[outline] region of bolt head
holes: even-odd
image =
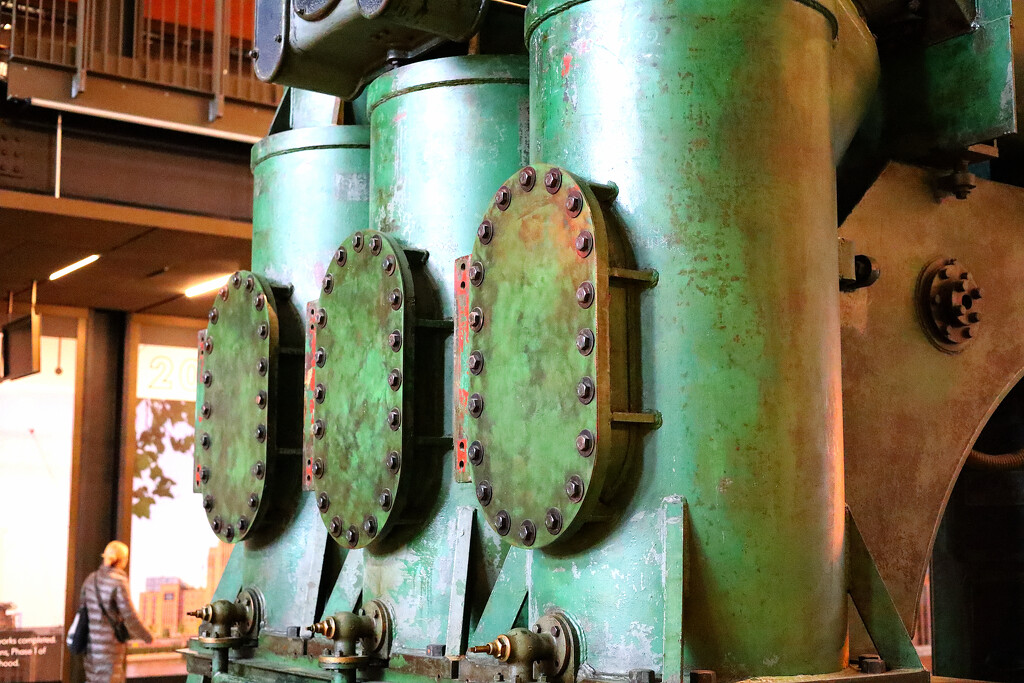
[[[328,494],[325,492],[321,492],[317,498],[317,502],[318,508],[321,512],[325,512],[329,509],[330,505],[330,500]]]
[[[544,182],[545,188],[550,194],[554,194],[558,192],[561,186],[562,180],[562,174],[559,168],[551,168],[545,175]]]
[[[482,285],[485,275],[484,267],[482,263],[476,260],[469,268],[468,273],[471,284],[478,287]]]
[[[365,519],[363,525],[363,530],[368,536],[372,538],[376,536],[377,532],[377,523],[376,518],[372,516]]]
[[[378,235],[372,235],[369,240],[370,251],[374,255],[379,255],[382,248],[382,238]]]
[[[210,434],[204,432],[200,438],[200,444],[204,450],[209,450],[212,443],[212,440]]]
[[[579,332],[576,339],[576,346],[579,352],[585,356],[589,356],[593,352],[595,344],[595,339],[593,331],[589,329],[584,329]]]
[[[596,441],[592,432],[587,429],[585,429],[580,432],[576,438],[576,447],[579,454],[584,457],[589,457],[593,452]]]
[[[536,538],[536,528],[533,522],[529,520],[525,520],[521,525],[518,534],[520,541],[525,545],[532,546]]]
[[[392,408],[387,415],[387,423],[390,429],[394,431],[400,427],[401,421],[401,412],[396,408]]]
[[[385,464],[390,473],[395,474],[399,471],[401,464],[401,459],[399,453],[396,451],[390,451],[386,457]]]
[[[363,247],[363,236],[361,232],[355,232],[352,237],[352,242],[353,248],[356,252],[360,252]]]
[[[509,513],[504,510],[500,510],[495,516],[494,520],[495,528],[499,535],[504,536],[509,533],[511,526],[511,519]]]
[[[259,496],[254,492],[249,495],[247,502],[249,509],[256,509],[259,504]]]
[[[468,400],[467,405],[470,415],[475,418],[479,418],[484,410],[484,401],[482,396],[478,393],[473,393]]]
[[[203,349],[207,355],[213,352],[214,346],[213,340],[212,336],[208,335],[204,338],[203,345]]]
[[[359,535],[358,531],[354,526],[350,526],[345,532],[345,540],[350,546],[354,546],[358,543]]]
[[[263,409],[267,407],[268,400],[267,391],[259,390],[255,398],[255,401],[258,408]]]
[[[263,479],[265,472],[265,467],[263,461],[257,461],[252,468],[252,474],[258,479]]]
[[[467,454],[470,461],[473,465],[479,465],[482,463],[484,456],[484,449],[480,441],[473,441],[468,448]]]
[[[231,276],[231,284],[235,289],[239,289],[241,287],[242,281],[240,273],[236,272]]]
[[[591,378],[585,376],[578,384],[576,388],[577,397],[582,404],[587,405],[593,401],[596,393],[594,384]]]
[[[316,351],[314,357],[315,364],[319,367],[324,367],[327,357],[327,353],[324,347],[319,347]]]
[[[324,477],[325,469],[325,464],[323,460],[317,457],[312,464],[312,473],[315,477],[320,478]]]
[[[577,188],[570,191],[565,203],[566,212],[567,211],[571,217],[577,217],[581,212],[584,205],[583,197]]]
[[[566,494],[572,502],[578,502],[583,499],[584,486],[581,478],[576,475],[572,475],[566,482],[565,489]]]
[[[219,296],[223,301],[227,301],[229,295],[229,291],[227,287],[222,287],[219,291]]]
[[[211,522],[211,528],[215,533],[219,533],[221,531],[223,524],[222,520],[218,517]]]
[[[493,491],[491,484],[485,480],[478,483],[476,487],[476,495],[481,504],[485,506],[489,505],[492,499]]]
[[[492,241],[494,234],[494,228],[493,223],[489,220],[484,220],[479,226],[477,232],[478,238],[482,244],[487,245]]]
[[[313,423],[312,428],[312,432],[313,436],[317,439],[322,439],[325,434],[325,422],[321,419],[316,419]]]
[[[320,308],[316,314],[315,321],[318,327],[323,328],[327,325],[327,314],[324,308]]]
[[[392,495],[390,489],[384,489],[380,494],[378,498],[378,502],[383,511],[387,511],[391,509],[392,505]]]
[[[269,328],[267,324],[262,323],[258,326],[257,331],[258,337],[261,339],[267,339],[269,335]]]
[[[392,350],[396,352],[400,350],[402,345],[402,334],[397,330],[393,330],[388,336],[388,342],[389,346]]]
[[[219,318],[219,312],[217,308],[213,306],[208,313],[208,319],[211,324],[216,324]]]
[[[575,243],[575,248],[579,255],[583,257],[588,256],[592,252],[594,240],[592,234],[588,231],[583,231],[576,236]]]
[[[385,257],[382,263],[382,267],[386,275],[390,276],[393,275],[396,269],[396,261],[394,256],[389,255]]]
[[[484,359],[482,353],[478,351],[473,351],[468,358],[468,367],[471,373],[475,375],[480,375],[484,367]]]
[[[208,494],[204,496],[203,501],[203,507],[206,512],[210,512],[214,506],[214,500],[213,496]]]
[[[212,413],[212,408],[211,403],[207,401],[202,404],[200,409],[200,413],[203,418],[209,418]]]
[[[558,638],[561,634],[561,628],[556,624],[551,626],[550,633],[554,638]]]
[[[474,307],[469,314],[469,321],[471,329],[475,332],[479,332],[482,328],[484,324],[484,315],[482,311],[479,307]]]
[[[316,402],[321,404],[324,402],[326,394],[325,386],[321,383],[318,383],[315,387],[313,392],[314,398]]]
[[[335,517],[330,521],[329,530],[330,534],[335,537],[339,536],[342,530],[342,523],[339,517]]]
[[[593,284],[589,282],[584,282],[576,289],[576,298],[579,305],[585,309],[589,308],[593,303],[595,295],[595,290]]]
[[[260,376],[266,376],[269,369],[269,363],[268,359],[264,357],[265,358],[260,358],[257,364],[257,371]]]
[[[256,295],[253,300],[254,308],[258,311],[262,311],[265,305],[265,298],[262,293]]]
[[[502,211],[507,210],[510,205],[512,196],[510,189],[506,186],[502,186],[495,195],[494,203],[497,208]]]
[[[333,291],[334,283],[334,277],[329,273],[324,276],[322,283],[322,288],[325,294],[329,294]]]
[[[562,530],[563,520],[561,512],[556,508],[550,508],[545,515],[545,528],[553,535],[557,535]]]
[[[338,266],[343,267],[346,265],[347,259],[347,252],[344,247],[341,247],[335,252],[334,259]]]
[[[266,440],[267,436],[267,429],[265,425],[259,423],[254,431],[254,436],[258,442],[262,443]]]
[[[519,183],[523,190],[528,192],[532,190],[536,183],[536,172],[533,167],[527,166],[521,170],[518,177]]]
[[[202,382],[204,386],[208,387],[212,385],[213,379],[213,375],[209,370],[205,370],[202,375]]]
[[[246,517],[243,516],[238,519],[237,526],[239,532],[244,532],[248,527],[248,521]]]
[[[388,386],[393,390],[397,391],[402,386],[402,373],[398,369],[394,369],[389,372],[387,379]]]
[[[400,290],[396,288],[390,292],[388,296],[388,300],[390,305],[393,310],[397,310],[401,308],[403,300],[402,294]]]

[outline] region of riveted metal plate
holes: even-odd
[[[468,269],[471,324],[460,323],[460,329],[469,329],[465,342],[469,353],[460,383],[468,393],[464,432],[477,500],[489,524],[513,546],[541,548],[570,535],[601,510],[601,498],[608,498],[621,472],[629,439],[629,427],[614,427],[613,415],[629,409],[626,345],[628,287],[612,286],[612,274],[628,259],[622,243],[609,232],[607,221],[591,189],[568,173],[547,165],[534,165],[531,172],[517,174],[500,188],[480,227]]]
[[[385,535],[404,502],[402,484],[405,460],[411,456],[412,410],[411,371],[415,313],[412,278],[405,252],[389,237],[373,230],[356,233],[342,244],[328,269],[318,306],[306,323],[315,344],[312,361],[307,372],[307,385],[312,387],[312,400],[306,401],[308,438],[312,437],[311,459],[323,468],[310,479],[322,517],[332,537],[345,547],[362,548]]]
[[[258,525],[268,479],[275,475],[277,405],[274,400],[277,376],[279,327],[274,294],[266,281],[255,273],[240,271],[232,276],[216,298],[210,312],[208,328],[199,333],[195,465],[192,490],[203,495],[203,505],[212,529],[222,541],[237,542],[246,538]]]

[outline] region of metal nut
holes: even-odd
[[[556,508],[550,508],[545,515],[545,528],[553,535],[557,535],[562,530],[563,520],[561,512]]]
[[[371,538],[375,537],[377,533],[377,521],[375,517],[371,516],[365,519],[363,523],[363,531]]]
[[[468,400],[467,405],[470,415],[475,418],[479,418],[484,410],[484,401],[482,396],[478,393],[473,393]]]
[[[581,213],[584,203],[582,195],[579,190],[574,188],[569,194],[566,200],[565,205],[566,211],[569,213],[570,217],[577,217]]]
[[[390,305],[393,310],[398,310],[401,308],[403,300],[402,294],[400,290],[396,288],[390,292],[388,296],[388,300]]]
[[[347,252],[344,247],[341,247],[335,252],[334,259],[338,266],[343,267],[347,264]]]
[[[206,512],[210,512],[214,506],[214,499],[212,495],[206,494],[203,499],[203,507]]]
[[[396,352],[400,350],[402,345],[402,334],[397,330],[393,330],[388,336],[388,342],[389,346],[392,350]]]
[[[479,332],[483,327],[485,319],[482,309],[475,307],[469,312],[469,321],[471,329],[475,332]]]
[[[493,491],[491,484],[488,481],[484,480],[479,482],[476,488],[476,495],[481,504],[485,506],[489,505],[492,499]]]
[[[401,372],[397,368],[390,371],[387,378],[387,383],[392,390],[397,391],[401,387],[403,378]]]
[[[551,168],[545,175],[544,182],[545,188],[550,194],[554,194],[558,192],[561,186],[562,180],[562,174],[559,168]]]
[[[527,192],[532,191],[536,183],[536,172],[533,167],[527,166],[520,171],[518,177],[520,186]]]
[[[216,307],[212,307],[208,313],[208,319],[211,324],[216,324],[219,318],[219,312]]]
[[[577,236],[575,240],[575,248],[578,254],[582,257],[587,257],[592,252],[594,244],[593,234],[588,231],[582,231]]]
[[[202,382],[204,386],[208,387],[212,385],[213,379],[213,374],[207,370],[202,373]]]
[[[385,463],[387,468],[391,474],[397,474],[401,466],[401,459],[400,454],[396,451],[390,451],[386,457]]]
[[[569,499],[573,502],[580,502],[584,496],[584,485],[582,479],[576,475],[572,475],[567,479],[565,486],[565,491]]]
[[[468,273],[471,284],[478,287],[483,283],[485,275],[484,267],[482,263],[478,261],[474,261],[470,267]]]
[[[314,398],[317,403],[321,404],[324,402],[326,395],[326,391],[325,387],[322,383],[318,383],[315,387],[313,393]]]
[[[512,196],[509,187],[502,185],[495,195],[494,203],[499,210],[504,211],[508,209],[510,205]]]
[[[323,328],[327,325],[327,314],[324,308],[318,309],[315,317],[315,321],[318,327]]]
[[[478,238],[482,244],[487,245],[492,241],[494,234],[494,228],[493,223],[489,220],[484,220],[479,226],[477,232]]]
[[[206,335],[203,341],[203,349],[207,355],[213,352],[214,346],[213,339],[211,335]]]
[[[470,461],[473,465],[479,465],[482,463],[484,456],[484,449],[482,445],[479,441],[473,441],[469,446],[467,454]]]
[[[257,461],[252,467],[251,471],[254,477],[258,479],[262,479],[265,475],[265,464],[261,461]]]
[[[329,528],[329,533],[335,537],[339,536],[342,530],[342,523],[339,517],[335,517],[330,521]]]
[[[401,424],[401,412],[396,408],[392,408],[387,415],[387,423],[390,429],[394,431],[398,430]]]
[[[261,390],[256,393],[255,402],[258,408],[262,410],[266,408],[268,403],[268,396],[266,391]]]
[[[596,393],[595,387],[593,381],[590,377],[583,377],[576,386],[576,392],[578,399],[582,404],[587,405],[591,403],[594,400]]]
[[[322,419],[316,419],[313,423],[312,428],[312,432],[313,436],[317,439],[322,439],[325,434],[325,425]]]
[[[239,272],[235,272],[231,277],[230,281],[232,286],[236,289],[240,289],[242,282],[241,277]]]
[[[352,243],[353,249],[357,252],[361,252],[363,245],[363,236],[361,232],[355,232],[352,237]]]
[[[201,416],[205,419],[210,419],[212,412],[212,406],[208,400],[201,405],[200,412]]]
[[[589,282],[582,282],[576,291],[576,298],[579,305],[585,309],[590,308],[594,301],[595,291],[593,284]]]
[[[254,431],[254,436],[258,442],[262,443],[266,441],[267,435],[267,429],[265,425],[259,423]]]
[[[318,479],[323,477],[325,472],[325,465],[324,461],[320,458],[316,458],[313,462],[311,467],[312,473]]]
[[[378,498],[378,502],[383,511],[388,511],[392,508],[392,494],[390,489],[384,489],[380,494]]]
[[[536,538],[536,527],[531,520],[524,520],[521,525],[518,534],[520,541],[527,546],[532,546]]]
[[[211,437],[209,433],[204,432],[200,437],[200,441],[201,447],[205,450],[209,450],[211,446],[212,441]]]
[[[255,281],[254,276],[250,275],[245,278],[245,288],[247,292],[252,292],[255,287]]]
[[[394,274],[396,269],[396,260],[393,255],[389,255],[385,257],[382,263],[382,267],[386,275],[390,276]]]
[[[381,252],[382,246],[382,238],[378,235],[375,234],[370,237],[369,242],[370,250],[373,255],[377,255]]]
[[[325,512],[329,509],[330,505],[330,498],[326,492],[322,492],[318,494],[317,500],[317,504],[318,508],[321,512]]]
[[[257,363],[257,371],[260,376],[266,376],[269,369],[269,360],[265,357],[261,357]]]
[[[260,339],[267,339],[269,335],[269,328],[267,324],[261,323],[257,329],[257,334]]]
[[[593,352],[595,345],[595,336],[592,330],[588,328],[579,331],[576,340],[576,346],[581,355],[588,356]]]
[[[495,529],[499,535],[504,536],[508,534],[511,528],[511,519],[509,514],[506,510],[501,510],[496,513],[494,521]]]
[[[473,351],[468,358],[468,368],[473,375],[479,375],[483,371],[484,365],[484,359],[482,353],[479,351]]]
[[[584,457],[589,457],[593,453],[596,441],[595,437],[591,431],[583,428],[576,438],[576,447],[579,454]]]
[[[322,347],[318,347],[316,351],[314,357],[315,364],[319,367],[324,367],[327,357],[326,350]]]
[[[324,276],[322,283],[322,288],[325,294],[329,294],[333,291],[334,285],[334,277],[329,273]]]
[[[354,526],[350,526],[345,532],[345,539],[349,546],[354,546],[358,544],[359,536],[359,532]]]
[[[261,311],[264,309],[266,301],[264,296],[261,292],[254,297],[253,302],[254,307],[257,311]]]

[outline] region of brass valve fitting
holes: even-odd
[[[535,633],[523,628],[514,628],[506,634],[499,635],[493,642],[469,648],[469,652],[488,654],[503,662],[519,665],[528,665],[534,662],[550,659],[554,654],[554,639],[547,633]]]
[[[244,607],[235,602],[224,600],[217,600],[197,610],[187,614],[209,623],[214,627],[214,637],[227,637],[232,627],[247,620],[248,616]]]

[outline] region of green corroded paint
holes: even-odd
[[[211,498],[213,505],[206,515],[210,523],[220,519],[219,539],[228,542],[243,541],[259,524],[265,488],[279,472],[271,471],[276,468],[276,401],[272,400],[278,366],[278,320],[273,292],[261,276],[241,270],[222,289],[211,310],[211,322],[200,338],[196,414],[197,441],[193,490]],[[262,358],[268,364],[262,375],[257,368]],[[204,386],[203,377],[208,371],[212,380],[209,387]],[[256,404],[258,394],[267,400],[262,408]],[[261,325],[266,327],[265,339],[257,333]],[[200,443],[209,436],[210,448],[204,448]],[[205,405],[211,409],[208,419],[202,415]],[[263,429],[263,440],[256,438],[257,428]],[[208,481],[202,482],[201,471],[208,472]],[[254,467],[262,468],[262,476],[255,475]],[[256,496],[256,506],[249,504],[250,496]]]
[[[368,88],[368,111],[371,129],[370,226],[388,234],[404,247],[429,251],[425,277],[417,282],[417,306],[421,317],[448,318],[454,314],[454,260],[471,252],[477,226],[496,188],[523,164],[527,142],[527,65],[524,57],[473,56],[439,59],[398,68],[379,78]],[[505,552],[498,538],[477,514],[469,576],[463,578],[454,553],[459,537],[458,508],[477,505],[472,486],[452,481],[452,451],[428,452],[431,476],[440,480],[417,511],[417,519],[402,529],[403,545],[386,549],[367,548],[363,602],[380,597],[393,605],[396,625],[395,648],[421,650],[428,645],[448,642],[452,586],[467,581],[464,628],[473,629]],[[451,337],[421,330],[417,347],[417,437],[452,434],[451,374],[453,353]],[[386,677],[400,676],[395,658]]]
[[[418,454],[412,439],[413,412],[410,371],[415,345],[415,297],[409,265],[403,251],[385,234],[374,231],[361,231],[343,242],[339,250],[345,259],[332,259],[328,274],[334,285],[320,295],[319,306],[326,314],[326,324],[315,332],[316,345],[327,353],[323,368],[312,365],[310,383],[325,388],[323,403],[311,402],[313,413],[306,425],[318,420],[324,427],[324,436],[313,439],[313,456],[325,462],[324,475],[313,482],[317,497],[328,495],[329,507],[320,511],[325,524],[329,529],[334,519],[338,523],[336,540],[347,547],[362,548],[386,536],[415,483],[401,484]],[[400,424],[393,430],[386,421],[390,410],[400,410]],[[386,463],[390,453],[399,458],[399,467],[392,473]],[[402,335],[397,349],[389,346],[389,335],[396,332]],[[391,372],[399,372],[400,386],[389,387],[388,378]],[[392,502],[385,508],[378,499],[387,490]],[[394,291],[402,298],[396,309],[388,299]],[[357,540],[353,543],[346,541],[342,531],[355,532]],[[372,535],[364,530],[364,522],[372,523],[376,530]],[[383,266],[391,263],[390,274]],[[359,249],[352,241],[359,239]]]
[[[614,445],[611,436],[610,337],[609,247],[604,220],[588,188],[564,173],[559,190],[552,195],[543,185],[548,165],[535,165],[536,184],[529,190],[520,185],[518,174],[504,182],[512,196],[507,210],[493,204],[484,217],[493,224],[493,237],[486,243],[478,237],[470,262],[484,271],[483,281],[470,287],[469,307],[482,310],[485,322],[479,332],[469,331],[466,346],[483,357],[483,369],[477,376],[463,368],[468,393],[482,396],[485,408],[479,417],[465,416],[466,442],[479,443],[485,453],[479,465],[470,464],[475,485],[491,487],[492,500],[479,506],[493,529],[498,530],[495,517],[502,510],[510,516],[505,542],[518,546],[540,548],[572,535],[599,506],[610,464],[622,465],[621,443]],[[585,428],[598,439],[593,453],[583,457],[576,449],[576,436]],[[583,329],[595,335],[594,350],[587,356],[576,349],[576,336]],[[577,303],[576,290],[585,282],[595,288],[595,302],[586,308]],[[577,396],[577,383],[587,377],[595,388],[595,397],[585,405]],[[575,218],[566,209],[566,200],[574,191],[589,199]],[[572,501],[565,490],[570,477],[580,477],[584,490],[580,501]],[[582,255],[574,246],[578,235],[591,234],[593,243],[590,252]],[[549,511],[562,519],[553,531],[545,525]],[[530,523],[535,535],[524,540],[519,534]]]
[[[255,145],[252,154],[254,190],[252,261],[254,269],[272,282],[294,286],[292,304],[296,311],[303,311],[305,303],[319,296],[319,286],[337,246],[352,233],[367,227],[369,168],[369,129],[363,126],[326,126],[292,130],[269,136]]]
[[[600,672],[664,667],[663,648],[680,618],[665,614],[662,586],[663,530],[657,511],[663,498],[678,496],[687,500],[689,569],[684,632],[686,666],[713,669],[723,678],[832,672],[843,667],[846,624],[839,337],[834,188],[828,106],[832,28],[823,13],[795,1],[669,0],[639,11],[627,0],[537,1],[530,4],[527,20],[531,67],[531,161],[557,164],[592,182],[616,183],[620,192],[612,208],[624,223],[639,266],[659,271],[659,286],[640,295],[643,407],[661,412],[665,424],[646,438],[633,497],[603,538],[581,553],[558,557],[536,552],[531,569],[530,614],[558,604],[588,627],[588,664]]]

